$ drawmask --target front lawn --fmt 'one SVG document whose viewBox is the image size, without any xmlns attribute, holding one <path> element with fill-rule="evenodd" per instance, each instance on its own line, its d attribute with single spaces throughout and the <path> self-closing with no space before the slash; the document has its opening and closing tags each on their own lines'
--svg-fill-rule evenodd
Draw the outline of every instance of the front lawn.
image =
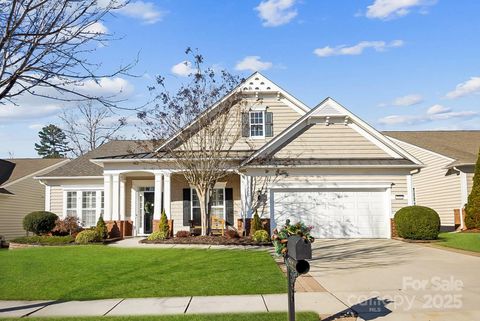
<svg viewBox="0 0 480 321">
<path fill-rule="evenodd" d="M 435 244 L 437 244 L 448 247 L 465 250 L 469 251 L 480 252 L 480 233 L 463 233 L 440 233 L 438 238 L 442 241 Z"/>
<path fill-rule="evenodd" d="M 286 313 L 248 313 L 246 314 L 223 314 L 201 315 L 183 315 L 161 316 L 152 316 L 148 317 L 144 316 L 133 317 L 135 316 L 123 317 L 89 317 L 67 318 L 41 318 L 29 317 L 28 320 L 33 321 L 58 321 L 62 320 L 69 321 L 91 321 L 95 320 L 110 321 L 242 321 L 246 320 L 253 321 L 286 321 L 288 318 Z M 297 321 L 318 321 L 319 319 L 317 314 L 310 312 L 297 313 Z M 15 321 L 20 320 L 15 318 L 5 319 L 0 319 L 0 320 L 7 321 Z"/>
<path fill-rule="evenodd" d="M 0 251 L 1 272 L 0 277 L 0 300 L 39 300 L 44 299 L 79 300 L 113 298 L 129 298 L 177 296 L 192 296 L 281 293 L 286 291 L 286 281 L 281 271 L 269 254 L 264 251 L 184 249 L 127 249 L 93 245 L 89 246 L 45 247 L 6 251 Z"/>
</svg>

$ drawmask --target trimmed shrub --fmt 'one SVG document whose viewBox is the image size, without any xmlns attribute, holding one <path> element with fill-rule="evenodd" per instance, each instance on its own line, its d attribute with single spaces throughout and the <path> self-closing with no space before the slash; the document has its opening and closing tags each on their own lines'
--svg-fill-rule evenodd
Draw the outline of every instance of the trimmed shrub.
<svg viewBox="0 0 480 321">
<path fill-rule="evenodd" d="M 475 171 L 473 179 L 473 184 L 471 192 L 468 197 L 468 201 L 465 207 L 466 214 L 465 219 L 465 224 L 468 229 L 480 229 L 480 149 L 478 157 L 476 164 Z"/>
<path fill-rule="evenodd" d="M 72 236 L 68 235 L 66 236 L 28 236 L 17 238 L 10 241 L 14 243 L 24 244 L 47 245 L 63 245 L 71 243 L 75 240 Z"/>
<path fill-rule="evenodd" d="M 101 215 L 100 216 L 97 222 L 96 227 L 95 229 L 100 239 L 105 240 L 103 239 L 107 239 L 108 235 L 108 232 L 106 224 Z"/>
<path fill-rule="evenodd" d="M 185 230 L 179 230 L 181 231 L 177 231 L 176 236 L 178 238 L 185 238 L 190 236 L 190 232 Z"/>
<path fill-rule="evenodd" d="M 55 227 L 53 228 L 52 233 L 53 235 L 58 236 L 74 235 L 77 233 L 82 230 L 82 229 L 79 224 L 77 217 L 73 216 L 68 216 L 64 219 L 58 218 L 55 223 Z"/>
<path fill-rule="evenodd" d="M 417 240 L 430 240 L 437 239 L 440 229 L 440 219 L 438 213 L 434 210 L 430 208 L 422 206 L 406 206 L 395 213 L 394 220 L 398 235 L 403 238 Z"/>
<path fill-rule="evenodd" d="M 225 232 L 225 237 L 228 239 L 233 239 L 240 238 L 240 237 L 237 231 L 232 229 L 227 229 Z"/>
<path fill-rule="evenodd" d="M 250 231 L 250 235 L 254 235 L 256 231 L 261 230 L 263 230 L 263 227 L 259 216 L 257 211 L 255 211 L 255 213 L 251 221 Z"/>
<path fill-rule="evenodd" d="M 51 212 L 45 211 L 36 211 L 28 214 L 24 217 L 23 222 L 23 227 L 26 231 L 31 232 L 37 235 L 39 235 L 51 232 L 55 225 L 56 221 L 59 217 L 57 215 Z"/>
<path fill-rule="evenodd" d="M 160 240 L 164 240 L 168 238 L 168 231 L 166 234 L 165 231 L 157 231 L 155 232 L 154 232 L 148 236 L 147 240 L 152 241 Z"/>
<path fill-rule="evenodd" d="M 86 244 L 91 243 L 98 242 L 101 240 L 96 230 L 85 230 L 77 234 L 75 239 L 75 243 L 80 244 Z"/>
<path fill-rule="evenodd" d="M 168 239 L 169 235 L 169 231 L 168 220 L 165 210 L 163 210 L 161 216 L 159 224 L 159 231 L 162 231 L 167 237 Z"/>
<path fill-rule="evenodd" d="M 253 241 L 257 242 L 258 243 L 266 243 L 270 241 L 270 237 L 267 231 L 263 230 L 259 230 L 255 232 L 252 237 Z"/>
</svg>

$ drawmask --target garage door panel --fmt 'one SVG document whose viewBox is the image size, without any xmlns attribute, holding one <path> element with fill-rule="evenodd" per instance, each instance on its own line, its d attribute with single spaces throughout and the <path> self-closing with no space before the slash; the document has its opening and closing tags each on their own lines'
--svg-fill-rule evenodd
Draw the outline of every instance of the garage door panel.
<svg viewBox="0 0 480 321">
<path fill-rule="evenodd" d="M 377 237 L 388 237 L 386 207 L 384 199 L 385 190 L 345 190 L 340 189 L 332 190 L 312 190 L 304 189 L 300 190 L 285 190 L 273 192 L 274 208 L 274 221 L 279 226 L 284 225 L 287 218 L 293 222 L 302 221 L 308 225 L 315 226 L 311 233 L 318 238 L 346 238 Z"/>
</svg>

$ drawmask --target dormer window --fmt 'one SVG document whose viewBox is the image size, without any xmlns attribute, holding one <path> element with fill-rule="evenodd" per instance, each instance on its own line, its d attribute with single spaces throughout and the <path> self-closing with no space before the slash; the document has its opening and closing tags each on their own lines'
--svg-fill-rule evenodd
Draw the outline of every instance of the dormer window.
<svg viewBox="0 0 480 321">
<path fill-rule="evenodd" d="M 265 136 L 265 122 L 264 111 L 250 111 L 249 113 L 250 125 L 250 137 L 255 138 L 264 138 Z"/>
</svg>

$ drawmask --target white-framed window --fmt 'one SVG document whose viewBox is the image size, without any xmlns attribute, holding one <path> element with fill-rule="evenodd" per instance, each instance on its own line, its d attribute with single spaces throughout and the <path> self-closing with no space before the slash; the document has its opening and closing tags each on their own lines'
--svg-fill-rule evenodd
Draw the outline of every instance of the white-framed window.
<svg viewBox="0 0 480 321">
<path fill-rule="evenodd" d="M 82 211 L 81 221 L 83 226 L 87 226 L 87 227 L 96 225 L 96 213 L 97 209 L 96 202 L 96 191 L 83 191 L 82 194 L 82 207 L 81 211 Z"/>
<path fill-rule="evenodd" d="M 68 187 L 64 189 L 64 216 L 76 216 L 83 227 L 91 227 L 96 225 L 97 219 L 104 211 L 104 194 L 103 190 L 78 187 L 78 188 Z"/>
<path fill-rule="evenodd" d="M 250 111 L 249 113 L 250 127 L 250 137 L 255 138 L 261 138 L 265 137 L 265 116 L 264 111 Z"/>
<path fill-rule="evenodd" d="M 225 218 L 225 188 L 214 188 L 212 192 L 212 201 L 211 214 L 223 219 Z M 191 203 L 191 218 L 193 219 L 195 212 L 199 217 L 200 209 L 200 204 L 195 188 L 191 188 L 191 194 L 192 198 Z M 197 213 L 198 210 L 198 215 Z"/>
<path fill-rule="evenodd" d="M 66 194 L 66 215 L 69 216 L 77 216 L 77 192 L 75 191 L 68 191 Z"/>
</svg>

